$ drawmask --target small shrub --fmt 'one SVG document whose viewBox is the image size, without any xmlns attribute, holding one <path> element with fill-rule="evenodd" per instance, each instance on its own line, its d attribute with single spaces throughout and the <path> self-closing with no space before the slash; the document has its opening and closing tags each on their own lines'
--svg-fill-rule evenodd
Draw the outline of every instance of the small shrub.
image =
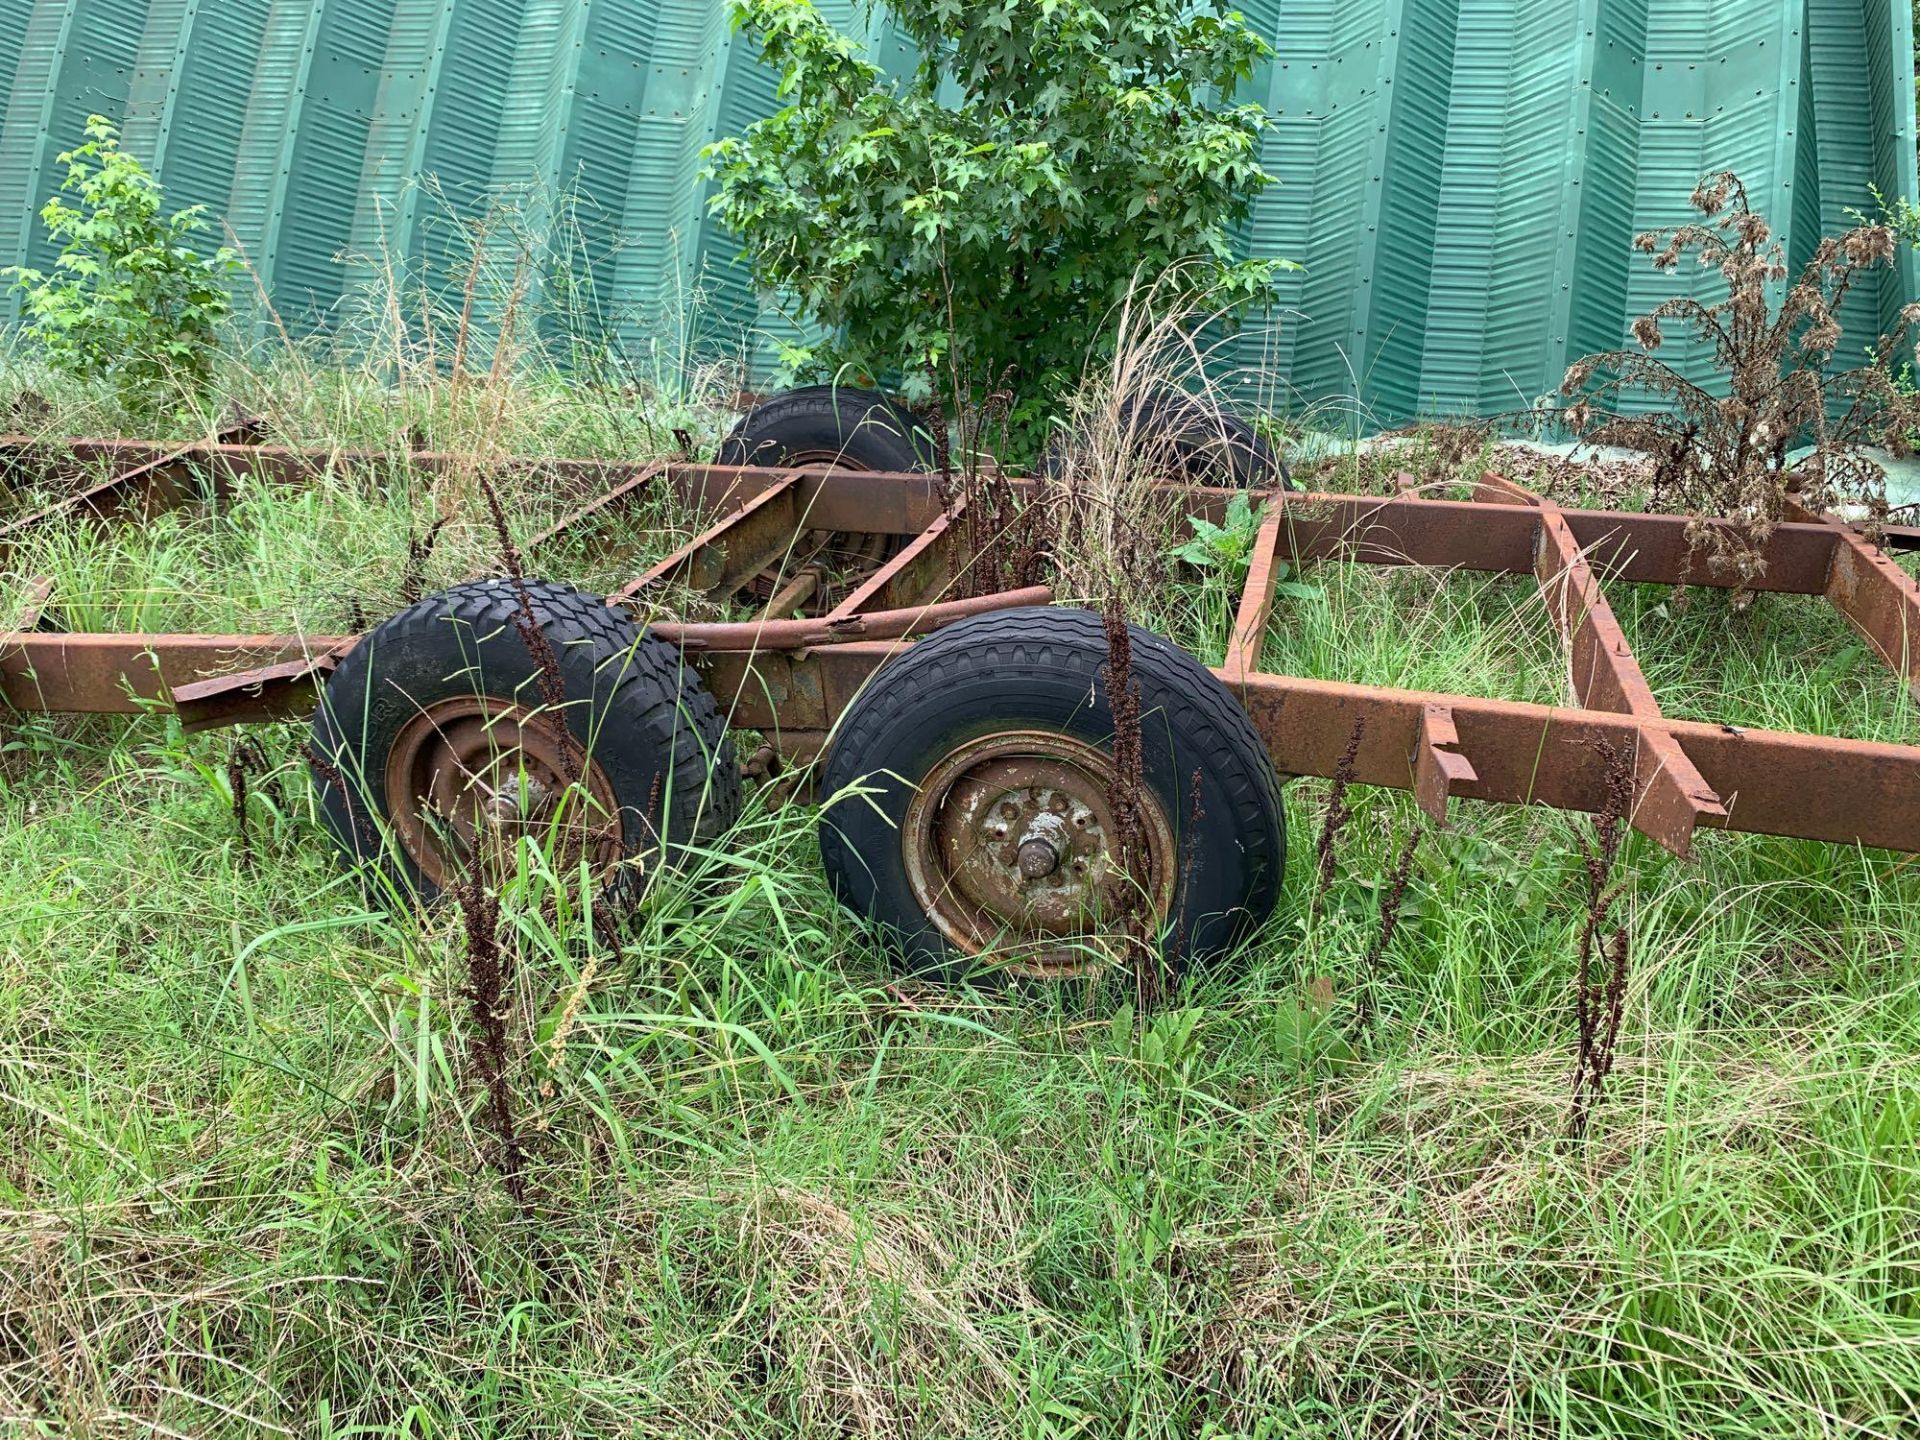
<svg viewBox="0 0 1920 1440">
<path fill-rule="evenodd" d="M 61 246 L 52 275 L 24 267 L 7 268 L 31 318 L 27 328 L 54 367 L 77 378 L 109 381 L 129 409 L 148 409 L 180 396 L 205 397 L 219 347 L 218 328 L 231 306 L 224 278 L 239 267 L 233 252 L 223 247 L 204 257 L 187 242 L 205 227 L 199 205 L 162 215 L 164 191 L 137 158 L 121 149 L 116 127 L 97 114 L 87 121 L 87 141 L 57 158 L 68 167 L 62 190 L 77 197 L 77 206 L 55 195 L 39 213 L 50 238 Z"/>
<path fill-rule="evenodd" d="M 1895 236 L 1886 225 L 1866 224 L 1824 240 L 1776 305 L 1772 289 L 1788 278 L 1783 249 L 1735 176 L 1725 171 L 1703 182 L 1689 201 L 1703 220 L 1637 237 L 1634 245 L 1662 271 L 1674 271 L 1689 252 L 1721 275 L 1727 294 L 1710 305 L 1682 295 L 1666 300 L 1631 326 L 1639 348 L 1584 357 L 1567 371 L 1562 392 L 1577 398 L 1566 414 L 1571 428 L 1593 443 L 1630 446 L 1652 456 L 1655 499 L 1690 515 L 1689 541 L 1715 577 L 1731 581 L 1739 602 L 1764 571 L 1766 546 L 1797 482 L 1803 504 L 1818 511 L 1853 502 L 1885 515 L 1884 475 L 1860 450 L 1873 443 L 1900 449 L 1914 425 L 1914 401 L 1892 374 L 1894 354 L 1920 314 L 1915 305 L 1903 312 L 1895 335 L 1881 337 L 1862 365 L 1836 374 L 1830 366 L 1842 338 L 1840 310 L 1862 271 L 1893 263 Z M 1657 356 L 1669 321 L 1681 323 L 1712 350 L 1714 384 L 1697 383 Z M 1663 407 L 1647 414 L 1612 414 L 1613 402 L 1634 393 Z"/>
<path fill-rule="evenodd" d="M 967 6 L 948 0 L 897 0 L 887 12 L 924 58 L 908 78 L 893 81 L 806 0 L 736 0 L 733 15 L 779 72 L 786 108 L 706 151 L 718 188 L 712 208 L 743 240 L 758 284 L 793 304 L 826 335 L 818 347 L 788 351 L 791 369 L 904 379 L 909 394 L 952 383 L 960 407 L 1012 385 L 1015 434 L 1031 438 L 1052 396 L 1071 387 L 1133 281 L 1197 258 L 1193 282 L 1235 305 L 1269 298 L 1279 260 L 1234 261 L 1229 236 L 1271 179 L 1258 162 L 1259 137 L 1269 121 L 1260 106 L 1229 103 L 1269 49 L 1238 13 L 1212 1 L 1010 0 Z"/>
</svg>

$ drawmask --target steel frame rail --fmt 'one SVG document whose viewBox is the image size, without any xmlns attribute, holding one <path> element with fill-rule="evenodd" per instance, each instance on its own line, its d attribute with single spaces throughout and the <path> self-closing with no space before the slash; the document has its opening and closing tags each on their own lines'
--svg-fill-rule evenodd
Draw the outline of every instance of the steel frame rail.
<svg viewBox="0 0 1920 1440">
<path fill-rule="evenodd" d="M 1274 496 L 1260 529 L 1220 677 L 1242 701 L 1284 775 L 1332 776 L 1358 720 L 1365 721 L 1353 779 L 1408 791 L 1438 820 L 1452 797 L 1596 812 L 1606 804 L 1606 748 L 1631 756 L 1635 788 L 1632 824 L 1661 845 L 1685 855 L 1699 826 L 1920 852 L 1920 747 L 1683 721 L 1665 717 L 1609 607 L 1600 575 L 1632 583 L 1726 585 L 1693 571 L 1684 516 L 1565 509 L 1505 481 L 1489 478 L 1470 501 L 1292 493 Z M 719 518 L 608 600 L 646 611 L 651 591 L 672 581 L 724 598 L 785 557 L 805 529 L 901 536 L 900 550 L 822 616 L 709 624 L 653 619 L 651 632 L 681 646 L 739 727 L 762 730 L 789 757 L 810 757 L 861 687 L 912 638 L 973 614 L 1051 600 L 1045 586 L 955 599 L 971 557 L 937 476 L 836 471 L 515 459 L 498 467 L 575 487 L 584 503 L 525 547 L 531 556 L 559 536 L 585 536 L 624 507 L 667 488 L 677 502 Z M 1533 576 L 1564 646 L 1568 704 L 1550 706 L 1267 674 L 1259 664 L 1280 568 L 1331 560 Z M 0 700 L 17 710 L 125 713 L 171 704 L 189 729 L 301 717 L 355 637 L 57 633 L 51 584 L 38 582 L 19 628 L 0 637 Z M 432 473 L 462 463 L 452 456 L 306 451 L 232 443 L 170 448 L 139 442 L 73 442 L 68 463 L 117 459 L 114 478 L 51 510 L 0 530 L 0 565 L 25 530 L 80 511 L 103 520 L 156 510 L 227 490 L 241 477 L 297 485 L 331 469 L 375 476 L 401 462 Z M 1920 697 L 1920 584 L 1843 522 L 1801 512 L 1775 530 L 1756 590 L 1824 596 Z M 1219 519 L 1232 491 L 1191 490 L 1193 512 Z M 27 463 L 0 439 L 0 465 Z M 1009 491 L 1031 498 L 1036 482 L 1013 479 Z"/>
</svg>

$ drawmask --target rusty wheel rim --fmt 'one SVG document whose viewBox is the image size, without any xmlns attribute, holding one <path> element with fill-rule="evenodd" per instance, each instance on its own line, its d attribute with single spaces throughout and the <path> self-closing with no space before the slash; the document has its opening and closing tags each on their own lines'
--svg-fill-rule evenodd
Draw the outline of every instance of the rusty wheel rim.
<svg viewBox="0 0 1920 1440">
<path fill-rule="evenodd" d="M 807 469 L 819 467 L 826 467 L 852 473 L 871 473 L 871 467 L 848 458 L 843 450 L 824 447 L 815 447 L 805 449 L 789 450 L 782 453 L 781 467 L 787 469 Z"/>
<path fill-rule="evenodd" d="M 901 828 L 908 883 L 924 912 L 950 943 L 965 953 L 992 961 L 1011 973 L 1049 979 L 1071 978 L 1107 969 L 1116 959 L 1110 940 L 1124 895 L 1112 801 L 1115 774 L 1109 753 L 1056 731 L 1021 730 L 980 737 L 951 751 L 933 767 L 911 801 Z M 1139 803 L 1146 847 L 1145 888 L 1156 921 L 1169 911 L 1175 875 L 1173 834 L 1156 796 L 1142 787 Z"/>
<path fill-rule="evenodd" d="M 483 696 L 458 696 L 419 709 L 395 737 L 384 768 L 388 814 L 399 844 L 429 882 L 443 890 L 470 872 L 476 860 L 497 878 L 522 837 L 555 838 L 555 869 L 572 869 L 586 856 L 596 874 L 605 875 L 620 859 L 621 825 L 618 802 L 606 773 L 559 721 L 535 716 L 514 702 Z"/>
</svg>

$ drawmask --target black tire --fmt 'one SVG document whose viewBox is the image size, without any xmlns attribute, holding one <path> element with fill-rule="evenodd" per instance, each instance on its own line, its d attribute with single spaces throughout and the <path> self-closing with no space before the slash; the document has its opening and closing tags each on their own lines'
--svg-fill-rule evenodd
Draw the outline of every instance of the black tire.
<svg viewBox="0 0 1920 1440">
<path fill-rule="evenodd" d="M 1129 396 L 1120 403 L 1121 426 L 1135 430 L 1143 444 L 1164 443 L 1169 451 L 1173 472 L 1163 478 L 1219 488 L 1294 488 L 1285 459 L 1241 416 L 1176 388 L 1162 386 L 1143 397 Z M 1059 478 L 1072 437 L 1057 431 L 1043 456 L 1042 469 L 1049 478 Z"/>
<path fill-rule="evenodd" d="M 310 729 L 321 820 L 348 862 L 376 865 L 398 893 L 430 901 L 441 889 L 396 837 L 385 765 L 396 738 L 427 706 L 478 695 L 521 701 L 531 710 L 545 710 L 540 669 L 516 626 L 519 608 L 511 581 L 486 578 L 430 596 L 386 620 L 352 649 L 326 685 Z M 620 852 L 630 857 L 651 856 L 720 833 L 737 818 L 742 790 L 731 743 L 715 700 L 674 647 L 645 635 L 628 615 L 594 596 L 551 582 L 528 581 L 532 613 L 553 654 L 561 679 L 567 725 L 582 761 L 603 774 L 618 808 Z M 621 866 L 619 894 L 631 897 L 636 866 Z"/>
<path fill-rule="evenodd" d="M 846 467 L 883 472 L 923 472 L 932 470 L 937 462 L 934 438 L 921 421 L 892 399 L 873 391 L 841 385 L 818 385 L 785 391 L 758 405 L 745 415 L 721 444 L 714 463 L 724 465 L 778 466 L 836 461 Z"/>
<path fill-rule="evenodd" d="M 917 643 L 878 673 L 843 716 L 825 765 L 820 843 L 825 871 L 842 902 L 886 931 L 910 974 L 950 982 L 994 972 L 950 942 L 915 898 L 905 859 L 905 815 L 921 783 L 956 747 L 997 732 L 1024 730 L 1064 734 L 1109 754 L 1114 724 L 1103 676 L 1108 647 L 1101 618 L 1084 611 L 1039 607 L 995 612 L 962 622 Z M 1224 951 L 1270 914 L 1278 898 L 1285 857 L 1284 818 L 1275 770 L 1249 718 L 1228 690 L 1192 656 L 1155 634 L 1130 626 L 1133 676 L 1141 695 L 1144 781 L 1173 828 L 1179 861 L 1169 914 L 1164 919 L 1168 959 L 1203 958 Z M 1181 835 L 1195 809 L 1194 775 L 1199 777 L 1197 833 Z"/>
</svg>

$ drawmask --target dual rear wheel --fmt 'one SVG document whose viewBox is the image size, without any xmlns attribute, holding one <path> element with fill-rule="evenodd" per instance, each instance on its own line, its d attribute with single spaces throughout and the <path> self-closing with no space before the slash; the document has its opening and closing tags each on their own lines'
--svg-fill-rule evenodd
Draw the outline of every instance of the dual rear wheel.
<svg viewBox="0 0 1920 1440">
<path fill-rule="evenodd" d="M 1120 958 L 1112 940 L 1123 914 L 1143 915 L 1171 959 L 1225 951 L 1274 907 L 1286 852 L 1277 778 L 1253 726 L 1226 688 L 1186 652 L 1141 629 L 1130 630 L 1132 684 L 1138 692 L 1140 768 L 1130 777 L 1116 764 L 1106 638 L 1100 618 L 1074 609 L 1030 608 L 979 615 L 916 643 L 878 673 L 844 715 L 824 764 L 819 840 L 825 873 L 841 901 L 876 926 L 906 973 L 949 982 L 996 972 L 1055 978 L 1098 970 Z M 715 842 L 740 814 L 741 784 L 723 714 L 682 656 L 594 596 L 540 582 L 527 587 L 538 638 L 531 646 L 512 585 L 490 579 L 427 598 L 377 628 L 348 655 L 328 684 L 311 733 L 322 820 L 343 854 L 381 878 L 388 893 L 428 901 L 478 871 L 489 880 L 524 838 L 540 840 L 556 869 L 611 882 L 616 898 L 635 897 L 658 867 Z"/>
<path fill-rule="evenodd" d="M 916 643 L 879 671 L 841 718 L 821 773 L 820 849 L 827 876 L 842 902 L 875 925 L 907 972 L 946 981 L 999 972 L 1058 977 L 1102 968 L 1118 956 L 1110 938 L 1127 916 L 1176 959 L 1220 953 L 1273 909 L 1285 861 L 1276 773 L 1246 714 L 1213 674 L 1165 639 L 1130 627 L 1131 686 L 1138 696 L 1139 761 L 1130 774 L 1118 764 L 1103 622 L 1087 612 L 1042 607 L 981 614 Z M 610 881 L 616 898 L 636 897 L 658 867 L 718 839 L 740 815 L 742 786 L 724 714 L 682 655 L 601 599 L 557 584 L 495 580 L 472 582 L 414 604 L 366 636 L 342 661 L 323 694 L 310 737 L 322 820 L 343 854 L 380 878 L 389 894 L 428 901 L 477 872 L 504 868 L 523 839 L 542 841 L 550 864 Z M 751 413 L 721 447 L 721 463 L 926 469 L 932 442 L 912 415 L 878 395 L 841 386 L 784 394 Z"/>
</svg>

